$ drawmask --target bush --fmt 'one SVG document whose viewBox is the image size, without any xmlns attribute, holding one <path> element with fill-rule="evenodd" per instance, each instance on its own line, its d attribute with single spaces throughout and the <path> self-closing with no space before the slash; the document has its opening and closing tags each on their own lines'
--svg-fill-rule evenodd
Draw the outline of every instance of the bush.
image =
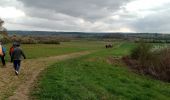
<svg viewBox="0 0 170 100">
<path fill-rule="evenodd" d="M 36 40 L 30 37 L 24 37 L 21 39 L 21 43 L 24 44 L 36 44 L 38 42 Z"/>
<path fill-rule="evenodd" d="M 45 37 L 41 37 L 31 36 L 33 37 L 29 36 L 22 36 L 14 35 L 10 37 L 10 38 L 12 42 L 17 41 L 18 41 L 23 44 L 34 44 L 38 43 L 47 44 L 60 44 L 59 40 L 55 37 L 47 37 L 43 36 Z"/>
<path fill-rule="evenodd" d="M 170 48 L 165 48 L 164 50 L 160 51 L 159 64 L 158 69 L 157 67 L 158 78 L 161 79 L 165 80 L 170 81 Z"/>
<path fill-rule="evenodd" d="M 10 38 L 7 36 L 3 36 L 3 38 L 1 38 L 1 41 L 4 43 L 9 43 L 10 42 Z"/>
<path fill-rule="evenodd" d="M 152 46 L 146 43 L 141 42 L 132 50 L 130 56 L 128 57 L 124 57 L 123 59 L 127 65 L 128 64 L 131 68 L 135 69 L 141 73 L 145 74 L 150 75 L 155 78 L 161 80 L 167 81 L 170 82 L 170 48 L 164 48 L 157 51 L 152 51 Z"/>
<path fill-rule="evenodd" d="M 18 41 L 20 42 L 22 37 L 20 36 L 14 35 L 10 37 L 11 42 Z"/>
<path fill-rule="evenodd" d="M 39 43 L 46 44 L 60 44 L 60 42 L 56 40 L 52 40 L 48 39 L 50 40 L 43 40 L 39 41 Z"/>
<path fill-rule="evenodd" d="M 149 44 L 142 42 L 141 42 L 133 49 L 132 50 L 130 55 L 132 59 L 146 59 L 150 56 L 148 55 L 151 55 L 151 47 L 153 47 Z"/>
</svg>

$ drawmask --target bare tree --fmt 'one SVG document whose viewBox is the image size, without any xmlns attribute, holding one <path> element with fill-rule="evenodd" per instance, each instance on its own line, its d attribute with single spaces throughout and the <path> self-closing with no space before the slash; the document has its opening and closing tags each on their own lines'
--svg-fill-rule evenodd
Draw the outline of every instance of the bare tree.
<svg viewBox="0 0 170 100">
<path fill-rule="evenodd" d="M 0 31 L 3 31 L 3 26 L 1 26 L 5 23 L 4 22 L 1 18 L 0 20 Z"/>
</svg>

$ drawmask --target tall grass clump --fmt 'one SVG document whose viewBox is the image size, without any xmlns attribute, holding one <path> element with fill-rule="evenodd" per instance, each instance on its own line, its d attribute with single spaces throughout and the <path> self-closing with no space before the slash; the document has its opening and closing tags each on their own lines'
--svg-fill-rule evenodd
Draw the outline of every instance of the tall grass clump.
<svg viewBox="0 0 170 100">
<path fill-rule="evenodd" d="M 161 80 L 170 82 L 170 48 L 163 48 L 159 50 L 153 50 L 153 46 L 150 44 L 142 42 L 139 42 L 136 47 L 133 49 L 128 57 L 124 57 L 124 61 L 130 66 L 130 68 L 134 69 L 141 73 L 145 74 L 150 75 L 155 78 Z"/>
</svg>

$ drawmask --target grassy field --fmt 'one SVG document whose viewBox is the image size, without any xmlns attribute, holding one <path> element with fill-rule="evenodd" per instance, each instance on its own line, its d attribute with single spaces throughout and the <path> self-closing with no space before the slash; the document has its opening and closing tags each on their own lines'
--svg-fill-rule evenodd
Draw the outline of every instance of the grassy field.
<svg viewBox="0 0 170 100">
<path fill-rule="evenodd" d="M 80 51 L 93 50 L 100 49 L 104 48 L 104 47 L 106 43 L 107 42 L 93 41 L 74 41 L 70 42 L 63 42 L 59 45 L 51 44 L 25 44 L 21 45 L 21 49 L 22 47 L 28 59 L 30 59 L 42 57 L 56 56 L 57 55 L 66 54 Z M 9 48 L 10 48 L 12 44 L 5 44 L 7 45 L 3 45 L 5 46 L 7 50 L 6 59 L 7 61 L 11 61 L 9 59 Z"/>
<path fill-rule="evenodd" d="M 0 100 L 6 100 L 9 96 L 14 95 L 19 87 L 28 82 L 30 82 L 31 78 L 33 81 L 38 73 L 39 75 L 38 71 L 43 70 L 43 68 L 44 68 L 50 64 L 57 62 L 61 60 L 74 58 L 75 57 L 80 56 L 87 53 L 88 55 L 88 52 L 93 51 L 100 49 L 105 49 L 105 44 L 107 43 L 100 41 L 73 41 L 69 42 L 63 42 L 59 45 L 49 44 L 21 44 L 21 49 L 22 47 L 28 59 L 22 61 L 20 74 L 19 77 L 16 77 L 15 72 L 14 74 L 13 64 L 8 62 L 7 63 L 6 67 L 2 67 L 0 64 Z M 8 51 L 9 53 L 9 47 L 13 44 L 5 44 L 7 45 L 3 45 L 7 48 L 6 61 L 10 61 L 9 56 Z M 27 84 L 23 86 L 31 86 Z"/>
<path fill-rule="evenodd" d="M 136 74 L 131 71 L 126 67 L 121 64 L 111 64 L 107 62 L 107 57 L 120 57 L 129 54 L 130 50 L 135 46 L 133 43 L 116 43 L 112 49 L 102 49 L 102 46 L 89 48 L 87 49 L 89 50 L 93 49 L 97 51 L 89 55 L 80 58 L 64 61 L 54 64 L 50 66 L 42 73 L 38 82 L 37 88 L 31 91 L 32 97 L 42 100 L 99 100 L 155 100 L 170 100 L 170 84 L 155 80 L 148 77 Z M 88 48 L 89 45 L 85 43 Z M 91 44 L 92 46 L 96 44 Z M 68 45 L 70 44 L 65 44 Z"/>
</svg>

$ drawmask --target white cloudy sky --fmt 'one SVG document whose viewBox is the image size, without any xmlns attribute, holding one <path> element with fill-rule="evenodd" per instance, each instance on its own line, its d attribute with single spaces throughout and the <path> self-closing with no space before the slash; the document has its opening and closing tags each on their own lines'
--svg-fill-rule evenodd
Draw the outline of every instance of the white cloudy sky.
<svg viewBox="0 0 170 100">
<path fill-rule="evenodd" d="M 0 18 L 5 21 L 5 27 L 9 30 L 34 30 L 67 31 L 73 31 L 96 32 L 153 32 L 170 33 L 170 0 L 0 0 Z"/>
</svg>

